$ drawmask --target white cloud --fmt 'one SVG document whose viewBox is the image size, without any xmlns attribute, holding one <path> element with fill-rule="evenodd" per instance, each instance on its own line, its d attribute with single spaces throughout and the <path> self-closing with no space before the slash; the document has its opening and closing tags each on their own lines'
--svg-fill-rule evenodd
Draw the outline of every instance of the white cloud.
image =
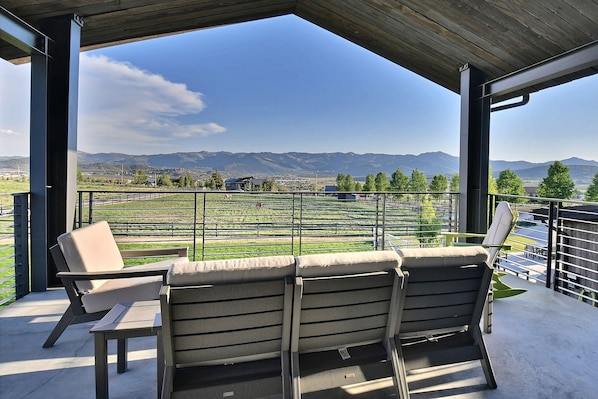
<svg viewBox="0 0 598 399">
<path fill-rule="evenodd" d="M 6 135 L 17 136 L 21 134 L 17 132 L 10 129 L 6 129 L 0 128 L 0 134 Z"/>
<path fill-rule="evenodd" d="M 28 64 L 22 65 L 13 65 L 0 58 L 0 156 L 10 156 L 14 155 L 25 156 L 29 155 L 29 103 L 30 69 Z"/>
<path fill-rule="evenodd" d="M 129 152 L 134 153 L 179 150 L 190 147 L 193 138 L 225 133 L 226 129 L 216 123 L 184 123 L 180 119 L 191 120 L 205 108 L 202 94 L 189 90 L 185 84 L 170 82 L 162 76 L 142 70 L 129 63 L 119 62 L 106 57 L 81 54 L 80 61 L 79 122 L 79 149 L 89 152 Z"/>
</svg>

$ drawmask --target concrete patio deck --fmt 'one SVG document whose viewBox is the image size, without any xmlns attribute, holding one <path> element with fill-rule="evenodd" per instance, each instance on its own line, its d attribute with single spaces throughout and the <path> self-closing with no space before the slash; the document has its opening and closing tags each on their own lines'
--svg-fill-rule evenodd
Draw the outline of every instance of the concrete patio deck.
<svg viewBox="0 0 598 399">
<path fill-rule="evenodd" d="M 598 309 L 547 289 L 508 275 L 504 280 L 514 286 L 528 288 L 528 292 L 523 295 L 495 302 L 493 333 L 485 336 L 499 387 L 495 391 L 487 388 L 479 362 L 467 363 L 454 367 L 440 368 L 410 375 L 409 382 L 412 398 L 490 398 L 596 398 L 598 385 L 596 370 L 598 363 Z M 33 293 L 0 311 L 0 398 L 5 399 L 72 398 L 95 398 L 93 336 L 89 331 L 93 323 L 70 326 L 52 349 L 42 349 L 42 344 L 68 304 L 64 290 L 55 288 L 44 293 Z M 116 344 L 111 342 L 109 348 L 109 381 L 111 398 L 157 398 L 155 367 L 156 346 L 155 337 L 129 339 L 129 370 L 123 374 L 116 374 Z M 347 389 L 346 397 L 357 398 L 358 389 Z"/>
</svg>

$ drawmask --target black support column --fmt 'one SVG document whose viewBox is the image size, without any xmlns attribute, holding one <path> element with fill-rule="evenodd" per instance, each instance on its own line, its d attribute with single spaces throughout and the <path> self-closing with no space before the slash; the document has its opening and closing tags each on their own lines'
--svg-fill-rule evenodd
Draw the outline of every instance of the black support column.
<svg viewBox="0 0 598 399">
<path fill-rule="evenodd" d="M 484 97 L 482 91 L 485 80 L 484 74 L 476 68 L 466 64 L 460 69 L 461 75 L 461 109 L 460 132 L 460 162 L 459 173 L 460 181 L 459 228 L 461 232 L 469 232 L 486 233 L 487 229 L 488 197 L 489 149 L 490 101 L 490 97 Z"/>
<path fill-rule="evenodd" d="M 48 19 L 42 22 L 42 31 L 50 37 L 50 58 L 48 64 L 47 109 L 46 176 L 47 189 L 46 193 L 47 215 L 46 221 L 47 246 L 54 245 L 59 235 L 72 229 L 74 220 L 76 197 L 77 147 L 77 126 L 80 32 L 83 22 L 77 15 L 72 14 Z M 51 258 L 48 255 L 48 286 L 56 285 L 60 281 L 55 277 L 56 268 Z"/>
<path fill-rule="evenodd" d="M 46 177 L 47 151 L 47 91 L 48 69 L 48 57 L 44 55 L 32 54 L 31 61 L 30 145 L 30 221 L 31 243 L 31 290 L 35 292 L 42 292 L 46 290 L 48 281 L 48 266 L 47 224 Z"/>
</svg>

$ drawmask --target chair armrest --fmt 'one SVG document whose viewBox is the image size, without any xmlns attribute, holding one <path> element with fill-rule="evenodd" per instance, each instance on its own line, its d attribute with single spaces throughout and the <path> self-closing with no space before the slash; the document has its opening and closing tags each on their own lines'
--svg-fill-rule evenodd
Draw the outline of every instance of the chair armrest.
<svg viewBox="0 0 598 399">
<path fill-rule="evenodd" d="M 482 246 L 485 248 L 498 248 L 506 250 L 511 250 L 513 246 L 506 244 L 483 244 L 460 242 L 454 242 L 450 245 L 455 246 Z"/>
<path fill-rule="evenodd" d="M 165 277 L 169 269 L 163 267 L 161 268 L 155 267 L 157 268 L 150 268 L 131 270 L 127 270 L 127 268 L 115 271 L 105 272 L 58 272 L 56 276 L 62 279 L 71 281 L 78 280 L 101 280 L 123 278 L 143 277 L 150 276 L 161 276 Z"/>
<path fill-rule="evenodd" d="M 487 235 L 483 233 L 472 233 L 452 232 L 440 232 L 439 234 L 448 238 L 483 238 Z"/>
<path fill-rule="evenodd" d="M 440 232 L 439 234 L 444 237 L 446 246 L 461 245 L 456 239 L 463 238 L 484 238 L 487 234 L 478 233 L 474 233 L 452 232 Z M 467 245 L 467 243 L 464 244 Z"/>
<path fill-rule="evenodd" d="M 188 257 L 188 247 L 172 247 L 170 248 L 148 248 L 142 249 L 120 250 L 121 256 L 124 258 L 155 257 L 171 255 L 176 255 L 179 257 Z"/>
</svg>

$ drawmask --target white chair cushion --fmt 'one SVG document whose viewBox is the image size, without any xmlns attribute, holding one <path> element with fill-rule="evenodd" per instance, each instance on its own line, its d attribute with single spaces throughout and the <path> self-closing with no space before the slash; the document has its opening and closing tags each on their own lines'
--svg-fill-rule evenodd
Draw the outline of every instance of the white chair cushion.
<svg viewBox="0 0 598 399">
<path fill-rule="evenodd" d="M 482 243 L 482 245 L 492 246 L 488 248 L 490 264 L 494 262 L 500 248 L 498 245 L 502 245 L 505 241 L 513 226 L 514 220 L 514 216 L 512 211 L 508 202 L 500 202 L 496 208 L 493 220 L 489 229 Z"/>
<path fill-rule="evenodd" d="M 409 248 L 399 249 L 398 253 L 402 260 L 402 265 L 407 268 L 418 267 L 441 266 L 459 266 L 477 264 L 488 261 L 488 251 L 481 246 L 467 246 L 465 247 L 449 247 L 427 248 Z"/>
<path fill-rule="evenodd" d="M 234 259 L 178 263 L 173 265 L 167 276 L 167 283 L 174 286 L 183 286 L 207 284 L 214 283 L 252 281 L 266 279 L 281 278 L 285 276 L 292 276 L 295 268 L 295 258 L 292 256 L 271 256 L 269 257 L 261 257 Z"/>
<path fill-rule="evenodd" d="M 77 229 L 59 236 L 57 240 L 71 272 L 93 272 L 104 271 L 108 272 L 122 269 L 125 266 L 123 260 L 108 224 L 105 220 Z M 82 292 L 89 292 L 101 286 L 107 280 L 96 280 L 92 281 L 76 281 L 78 289 Z"/>
<path fill-rule="evenodd" d="M 129 302 L 159 299 L 159 293 L 162 286 L 162 276 L 150 276 L 148 277 L 143 277 L 116 279 L 108 280 L 103 285 L 91 292 L 82 296 L 82 303 L 88 314 L 110 309 L 118 303 L 124 303 Z"/>
<path fill-rule="evenodd" d="M 399 268 L 401 264 L 401 259 L 395 251 L 388 250 L 386 251 L 373 251 L 342 253 L 334 253 L 307 255 L 297 257 L 297 276 L 308 277 L 340 275 L 355 274 L 375 272 L 390 270 L 394 268 Z"/>
</svg>

